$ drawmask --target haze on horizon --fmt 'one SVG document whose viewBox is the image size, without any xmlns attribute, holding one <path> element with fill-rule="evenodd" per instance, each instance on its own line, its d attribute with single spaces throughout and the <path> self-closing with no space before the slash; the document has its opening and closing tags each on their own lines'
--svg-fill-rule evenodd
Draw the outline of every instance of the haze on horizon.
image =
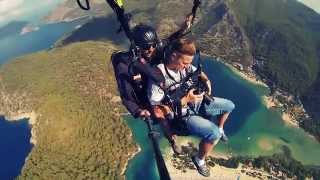
<svg viewBox="0 0 320 180">
<path fill-rule="evenodd" d="M 314 10 L 318 13 L 320 13 L 320 0 L 297 0 L 300 2 L 306 5 Z"/>
</svg>

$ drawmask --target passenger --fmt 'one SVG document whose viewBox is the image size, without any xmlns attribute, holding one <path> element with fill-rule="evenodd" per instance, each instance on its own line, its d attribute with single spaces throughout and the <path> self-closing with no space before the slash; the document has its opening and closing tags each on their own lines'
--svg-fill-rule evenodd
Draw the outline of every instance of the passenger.
<svg viewBox="0 0 320 180">
<path fill-rule="evenodd" d="M 204 92 L 197 95 L 194 89 L 192 89 L 184 96 L 178 100 L 174 100 L 176 104 L 180 103 L 181 107 L 181 119 L 175 119 L 168 121 L 164 121 L 169 124 L 167 129 L 164 129 L 165 133 L 172 134 L 172 129 L 169 127 L 174 127 L 174 124 L 184 123 L 183 124 L 188 134 L 200 137 L 201 141 L 199 144 L 199 150 L 198 154 L 192 157 L 192 160 L 200 174 L 207 177 L 210 176 L 210 172 L 205 163 L 205 158 L 222 136 L 224 134 L 223 130 L 223 126 L 230 113 L 231 113 L 235 106 L 230 100 L 214 97 L 214 100 L 204 105 L 208 113 L 219 116 L 219 127 L 209 119 L 204 118 L 198 114 L 200 106 L 204 96 Z M 181 84 L 182 79 L 186 76 L 188 72 L 193 72 L 196 68 L 191 64 L 196 51 L 195 45 L 193 41 L 185 39 L 180 39 L 172 43 L 171 49 L 164 64 L 160 64 L 157 66 L 161 72 L 164 78 L 164 83 L 162 87 L 151 81 L 148 86 L 148 97 L 154 113 L 157 118 L 166 119 L 164 111 L 171 110 L 164 101 L 165 99 L 165 91 L 163 90 L 176 83 L 174 87 L 178 88 Z M 190 104 L 193 105 L 195 111 L 192 111 Z"/>
</svg>

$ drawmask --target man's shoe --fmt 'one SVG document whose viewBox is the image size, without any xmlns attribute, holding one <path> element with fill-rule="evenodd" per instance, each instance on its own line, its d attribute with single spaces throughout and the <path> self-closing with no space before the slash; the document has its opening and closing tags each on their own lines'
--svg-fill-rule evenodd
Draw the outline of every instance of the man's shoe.
<svg viewBox="0 0 320 180">
<path fill-rule="evenodd" d="M 226 136 L 224 132 L 223 131 L 221 138 L 221 139 L 223 142 L 227 142 L 229 140 L 227 136 Z"/>
<path fill-rule="evenodd" d="M 196 156 L 192 156 L 192 161 L 196 167 L 198 171 L 198 173 L 202 175 L 202 176 L 209 177 L 210 175 L 210 169 L 205 165 L 207 164 L 205 164 L 201 166 L 199 166 L 195 158 L 196 158 Z"/>
<path fill-rule="evenodd" d="M 173 141 L 171 144 L 172 149 L 175 154 L 178 155 L 182 154 L 182 150 L 180 146 L 178 145 Z"/>
</svg>

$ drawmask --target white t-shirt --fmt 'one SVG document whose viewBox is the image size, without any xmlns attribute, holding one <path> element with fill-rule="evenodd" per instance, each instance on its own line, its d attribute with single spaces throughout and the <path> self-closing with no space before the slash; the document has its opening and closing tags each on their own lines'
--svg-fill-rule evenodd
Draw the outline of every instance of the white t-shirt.
<svg viewBox="0 0 320 180">
<path fill-rule="evenodd" d="M 183 78 L 185 78 L 187 74 L 186 71 L 190 72 L 194 72 L 196 69 L 196 67 L 192 65 L 189 66 L 189 69 L 184 69 L 181 71 L 177 71 L 171 70 L 167 68 L 168 73 L 170 74 L 173 79 L 170 78 L 165 69 L 164 64 L 160 64 L 156 66 L 162 73 L 164 77 L 165 81 L 164 85 L 166 89 L 167 88 L 170 87 L 171 90 L 175 89 L 180 86 L 180 82 L 181 82 Z M 148 97 L 151 105 L 160 105 L 164 97 L 164 92 L 162 88 L 161 88 L 152 81 L 149 81 L 148 86 Z M 182 108 L 182 115 L 185 115 L 187 111 L 187 108 Z"/>
</svg>

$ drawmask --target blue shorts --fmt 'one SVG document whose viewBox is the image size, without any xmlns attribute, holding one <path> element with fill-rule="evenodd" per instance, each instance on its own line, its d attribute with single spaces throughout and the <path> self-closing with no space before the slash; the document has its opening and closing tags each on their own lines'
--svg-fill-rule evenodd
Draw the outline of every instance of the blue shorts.
<svg viewBox="0 0 320 180">
<path fill-rule="evenodd" d="M 189 116 L 184 118 L 183 120 L 185 121 L 187 130 L 188 130 L 188 134 L 193 135 L 199 137 L 204 141 L 212 143 L 221 138 L 222 134 L 220 132 L 218 126 L 211 120 L 213 119 L 206 119 L 203 117 L 199 115 L 192 114 Z M 231 101 L 226 99 L 215 97 L 214 96 L 214 101 L 210 101 L 210 103 L 205 105 L 206 112 L 213 116 L 219 115 L 225 113 L 230 113 L 235 107 L 234 103 Z M 199 104 L 197 110 L 199 110 Z"/>
</svg>

